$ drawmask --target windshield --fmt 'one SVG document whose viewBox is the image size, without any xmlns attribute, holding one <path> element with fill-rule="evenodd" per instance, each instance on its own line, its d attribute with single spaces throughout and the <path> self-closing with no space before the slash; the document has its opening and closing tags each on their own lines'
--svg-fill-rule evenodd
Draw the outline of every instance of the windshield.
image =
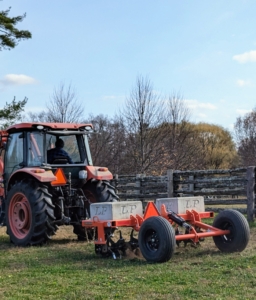
<svg viewBox="0 0 256 300">
<path fill-rule="evenodd" d="M 23 141 L 24 141 L 22 133 L 15 133 L 10 135 L 9 135 L 7 143 L 7 148 L 5 156 L 5 165 L 6 173 L 11 173 L 20 168 L 21 168 L 24 163 L 23 152 Z"/>
<path fill-rule="evenodd" d="M 65 156 L 69 157 L 68 162 L 71 163 L 81 163 L 90 164 L 90 153 L 88 158 L 87 155 L 87 150 L 89 151 L 88 144 L 84 141 L 87 140 L 87 136 L 79 135 L 58 135 L 34 131 L 36 132 L 28 132 L 28 166 L 39 166 L 45 163 L 55 164 L 52 153 L 57 149 L 58 155 L 56 156 Z M 61 148 L 58 144 L 61 139 L 62 141 Z"/>
</svg>

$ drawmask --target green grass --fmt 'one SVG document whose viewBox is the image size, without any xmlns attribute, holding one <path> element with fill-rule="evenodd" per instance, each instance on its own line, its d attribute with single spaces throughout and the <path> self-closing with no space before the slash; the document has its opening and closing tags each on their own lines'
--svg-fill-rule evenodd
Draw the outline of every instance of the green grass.
<svg viewBox="0 0 256 300">
<path fill-rule="evenodd" d="M 2 227 L 0 231 L 0 299 L 60 299 L 64 300 L 81 299 L 217 299 L 255 299 L 256 287 L 256 229 L 254 225 L 251 229 L 251 239 L 247 248 L 241 253 L 223 254 L 216 248 L 211 238 L 206 239 L 197 249 L 189 246 L 177 248 L 173 257 L 170 261 L 160 264 L 150 264 L 138 256 L 132 255 L 125 258 L 115 260 L 96 256 L 94 252 L 94 243 L 76 242 L 71 228 L 63 227 L 52 241 L 45 246 L 23 248 L 15 247 L 9 243 L 9 239 Z"/>
</svg>

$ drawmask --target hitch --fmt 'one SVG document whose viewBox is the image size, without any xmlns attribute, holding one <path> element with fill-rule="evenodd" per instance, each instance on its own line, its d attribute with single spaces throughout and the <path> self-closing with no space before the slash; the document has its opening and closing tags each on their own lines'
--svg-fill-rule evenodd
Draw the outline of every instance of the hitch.
<svg viewBox="0 0 256 300">
<path fill-rule="evenodd" d="M 167 214 L 169 219 L 170 219 L 174 222 L 180 226 L 185 228 L 188 232 L 189 234 L 189 232 L 192 227 L 191 225 L 187 223 L 185 219 L 181 217 L 177 214 L 174 212 L 170 210 L 167 210 Z"/>
</svg>

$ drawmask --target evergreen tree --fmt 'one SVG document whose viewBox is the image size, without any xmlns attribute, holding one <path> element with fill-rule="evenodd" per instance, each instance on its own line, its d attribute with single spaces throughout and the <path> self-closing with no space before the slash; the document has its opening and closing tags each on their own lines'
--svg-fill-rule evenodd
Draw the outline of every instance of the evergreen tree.
<svg viewBox="0 0 256 300">
<path fill-rule="evenodd" d="M 11 8 L 9 8 L 9 9 L 1 11 L 0 12 L 0 51 L 4 50 L 5 49 L 9 50 L 16 47 L 19 41 L 21 40 L 28 39 L 32 37 L 32 35 L 29 31 L 25 30 L 19 30 L 15 27 L 18 23 L 23 21 L 23 20 L 26 16 L 26 14 L 20 15 L 22 16 L 10 17 L 8 16 Z"/>
<path fill-rule="evenodd" d="M 26 104 L 28 99 L 25 96 L 24 100 L 20 101 L 16 101 L 15 97 L 12 102 L 10 104 L 6 103 L 5 107 L 2 109 L 0 109 L 0 125 L 1 129 L 4 129 L 18 121 L 21 120 L 21 114 L 24 110 L 24 108 Z"/>
</svg>

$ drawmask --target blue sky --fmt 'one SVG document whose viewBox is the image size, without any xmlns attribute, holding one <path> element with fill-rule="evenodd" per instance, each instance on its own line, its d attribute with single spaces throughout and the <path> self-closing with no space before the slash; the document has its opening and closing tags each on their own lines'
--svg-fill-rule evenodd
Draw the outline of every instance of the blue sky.
<svg viewBox="0 0 256 300">
<path fill-rule="evenodd" d="M 76 90 L 76 95 L 87 116 L 91 113 L 95 115 L 102 114 L 112 117 L 124 103 L 136 81 L 138 75 L 146 76 L 152 81 L 155 91 L 167 96 L 179 92 L 192 112 L 191 121 L 214 123 L 231 130 L 237 117 L 256 108 L 256 1 L 250 0 L 186 0 L 93 0 L 43 0 L 2 0 L 0 4 L 0 10 L 4 10 L 11 6 L 10 16 L 17 16 L 26 12 L 27 16 L 18 26 L 19 29 L 31 30 L 32 40 L 23 41 L 13 50 L 0 52 L 0 107 L 14 98 L 21 100 L 28 96 L 26 111 L 37 112 L 43 110 L 54 90 L 62 82 L 72 85 Z"/>
</svg>

